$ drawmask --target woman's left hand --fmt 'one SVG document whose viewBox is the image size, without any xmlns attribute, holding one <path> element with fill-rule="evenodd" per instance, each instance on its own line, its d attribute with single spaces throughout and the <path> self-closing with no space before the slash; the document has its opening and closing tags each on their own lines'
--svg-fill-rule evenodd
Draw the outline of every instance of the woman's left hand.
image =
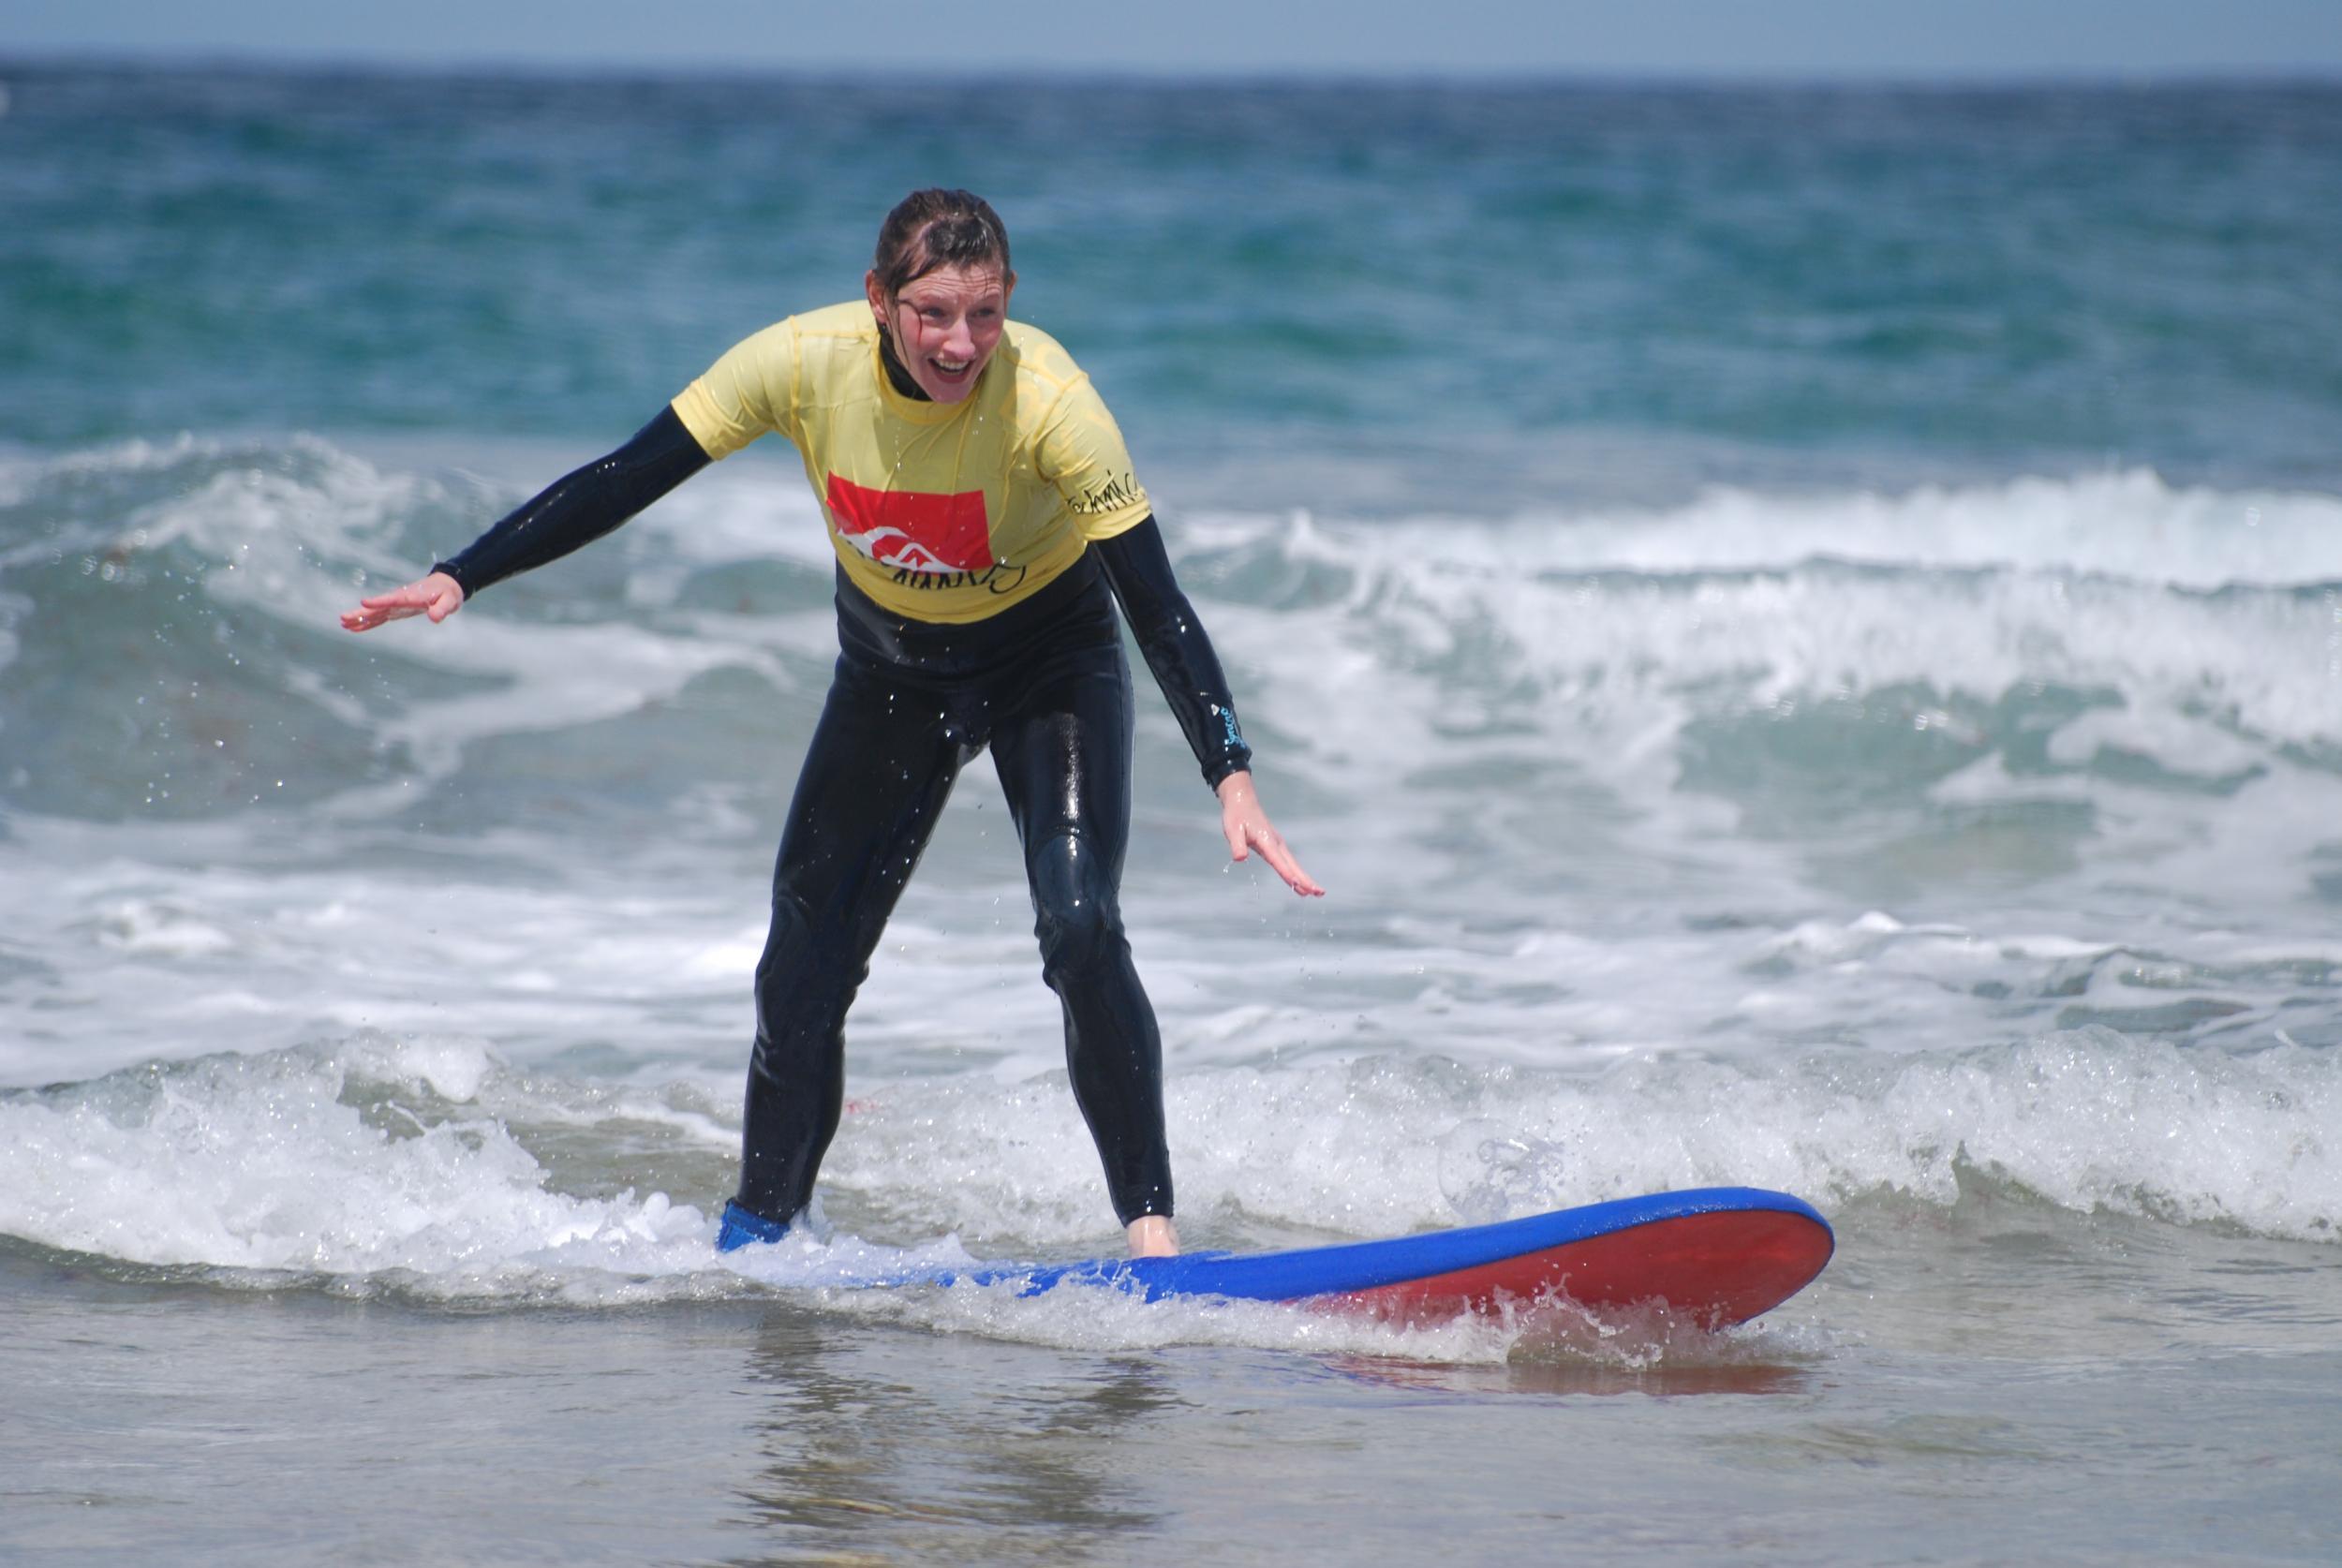
<svg viewBox="0 0 2342 1568">
<path fill-rule="evenodd" d="M 1249 771 L 1238 771 L 1222 780 L 1216 791 L 1222 805 L 1223 827 L 1234 861 L 1243 862 L 1255 848 L 1297 895 L 1322 896 L 1326 891 L 1302 868 L 1261 807 Z"/>
<path fill-rule="evenodd" d="M 424 578 L 391 591 L 361 599 L 360 608 L 343 613 L 339 620 L 345 630 L 361 633 L 399 619 L 425 614 L 436 625 L 455 613 L 466 600 L 465 591 L 452 575 L 435 570 Z"/>
</svg>

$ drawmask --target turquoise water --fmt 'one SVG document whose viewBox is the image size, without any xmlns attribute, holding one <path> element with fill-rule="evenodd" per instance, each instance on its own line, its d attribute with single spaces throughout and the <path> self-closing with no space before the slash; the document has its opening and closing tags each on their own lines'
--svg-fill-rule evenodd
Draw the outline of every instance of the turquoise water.
<svg viewBox="0 0 2342 1568">
<path fill-rule="evenodd" d="M 0 191 L 14 219 L 0 247 L 0 287 L 14 322 L 0 418 L 17 438 L 50 446 L 188 430 L 463 431 L 595 439 L 630 428 L 751 323 L 852 292 L 889 194 L 926 182 L 981 188 L 1012 218 L 1027 314 L 1078 346 L 1143 447 L 1190 461 L 1237 448 L 1410 467 L 1469 451 L 1485 467 L 1450 480 L 1468 510 L 1546 493 L 1559 477 L 1519 449 L 1585 433 L 1994 469 L 2144 464 L 2173 477 L 2333 485 L 2342 374 L 2342 213 L 2314 196 L 2342 184 L 2342 102 L 2331 89 L 1875 91 L 981 85 L 69 74 L 12 71 Z M 1269 479 L 1280 505 L 1317 493 Z"/>
<path fill-rule="evenodd" d="M 2240 87 L 1964 91 L 567 80 L 0 67 L 0 1546 L 203 1561 L 1292 1560 L 1534 1554 L 1563 1539 L 1607 1561 L 2320 1561 L 2331 1554 L 2342 1310 L 2342 90 Z M 886 204 L 928 181 L 985 190 L 1015 237 L 1019 312 L 1066 341 L 1116 409 L 1249 717 L 1267 804 L 1332 897 L 1303 907 L 1224 858 L 1170 716 L 1145 710 L 1126 910 L 1164 1032 L 1182 1226 L 1191 1244 L 1244 1248 L 1400 1233 L 1674 1187 L 1745 1183 L 1799 1192 L 1838 1225 L 1840 1255 L 1811 1292 L 1729 1335 L 1551 1319 L 1405 1332 L 1267 1309 L 1142 1309 L 971 1289 L 854 1295 L 829 1282 L 868 1256 L 1081 1257 L 1116 1240 L 1064 1073 L 997 786 L 970 770 L 855 1009 L 847 1122 L 823 1175 L 823 1237 L 745 1269 L 716 1263 L 773 840 L 835 649 L 819 513 L 785 449 L 727 461 L 589 552 L 496 590 L 448 625 L 347 638 L 332 618 L 633 429 L 729 343 L 781 313 L 850 296 Z"/>
</svg>

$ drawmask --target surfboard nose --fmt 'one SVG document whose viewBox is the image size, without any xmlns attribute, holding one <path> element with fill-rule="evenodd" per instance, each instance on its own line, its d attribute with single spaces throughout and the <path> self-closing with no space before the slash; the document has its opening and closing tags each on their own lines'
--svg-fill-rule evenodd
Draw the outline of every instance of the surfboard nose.
<svg viewBox="0 0 2342 1568">
<path fill-rule="evenodd" d="M 1324 1306 L 1409 1324 L 1443 1321 L 1467 1311 L 1490 1312 L 1507 1301 L 1524 1305 L 1559 1297 L 1596 1310 L 1658 1304 L 1708 1330 L 1750 1321 L 1798 1293 L 1822 1271 L 1834 1252 L 1834 1235 L 1828 1224 L 1811 1213 L 1784 1210 L 1731 1210 L 1662 1218 L 1463 1269 L 1322 1298 Z"/>
</svg>

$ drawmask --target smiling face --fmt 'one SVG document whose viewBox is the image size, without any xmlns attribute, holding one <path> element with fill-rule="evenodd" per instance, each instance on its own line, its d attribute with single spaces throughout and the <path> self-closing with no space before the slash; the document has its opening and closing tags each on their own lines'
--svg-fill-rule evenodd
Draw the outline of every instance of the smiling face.
<svg viewBox="0 0 2342 1568">
<path fill-rule="evenodd" d="M 875 271 L 866 275 L 866 289 L 875 318 L 889 334 L 897 358 L 922 390 L 938 403 L 953 404 L 967 398 L 1000 341 L 1015 277 L 994 266 L 944 265 L 905 284 L 890 300 Z"/>
</svg>

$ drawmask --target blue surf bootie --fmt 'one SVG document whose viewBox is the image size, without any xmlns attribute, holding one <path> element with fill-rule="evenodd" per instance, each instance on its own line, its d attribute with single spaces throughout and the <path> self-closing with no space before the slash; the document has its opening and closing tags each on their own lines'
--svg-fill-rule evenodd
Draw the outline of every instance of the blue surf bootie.
<svg viewBox="0 0 2342 1568">
<path fill-rule="evenodd" d="M 753 1244 L 776 1242 L 783 1238 L 789 1228 L 786 1222 L 768 1220 L 741 1207 L 736 1202 L 728 1202 L 724 1210 L 716 1247 L 720 1253 L 734 1251 Z"/>
</svg>

